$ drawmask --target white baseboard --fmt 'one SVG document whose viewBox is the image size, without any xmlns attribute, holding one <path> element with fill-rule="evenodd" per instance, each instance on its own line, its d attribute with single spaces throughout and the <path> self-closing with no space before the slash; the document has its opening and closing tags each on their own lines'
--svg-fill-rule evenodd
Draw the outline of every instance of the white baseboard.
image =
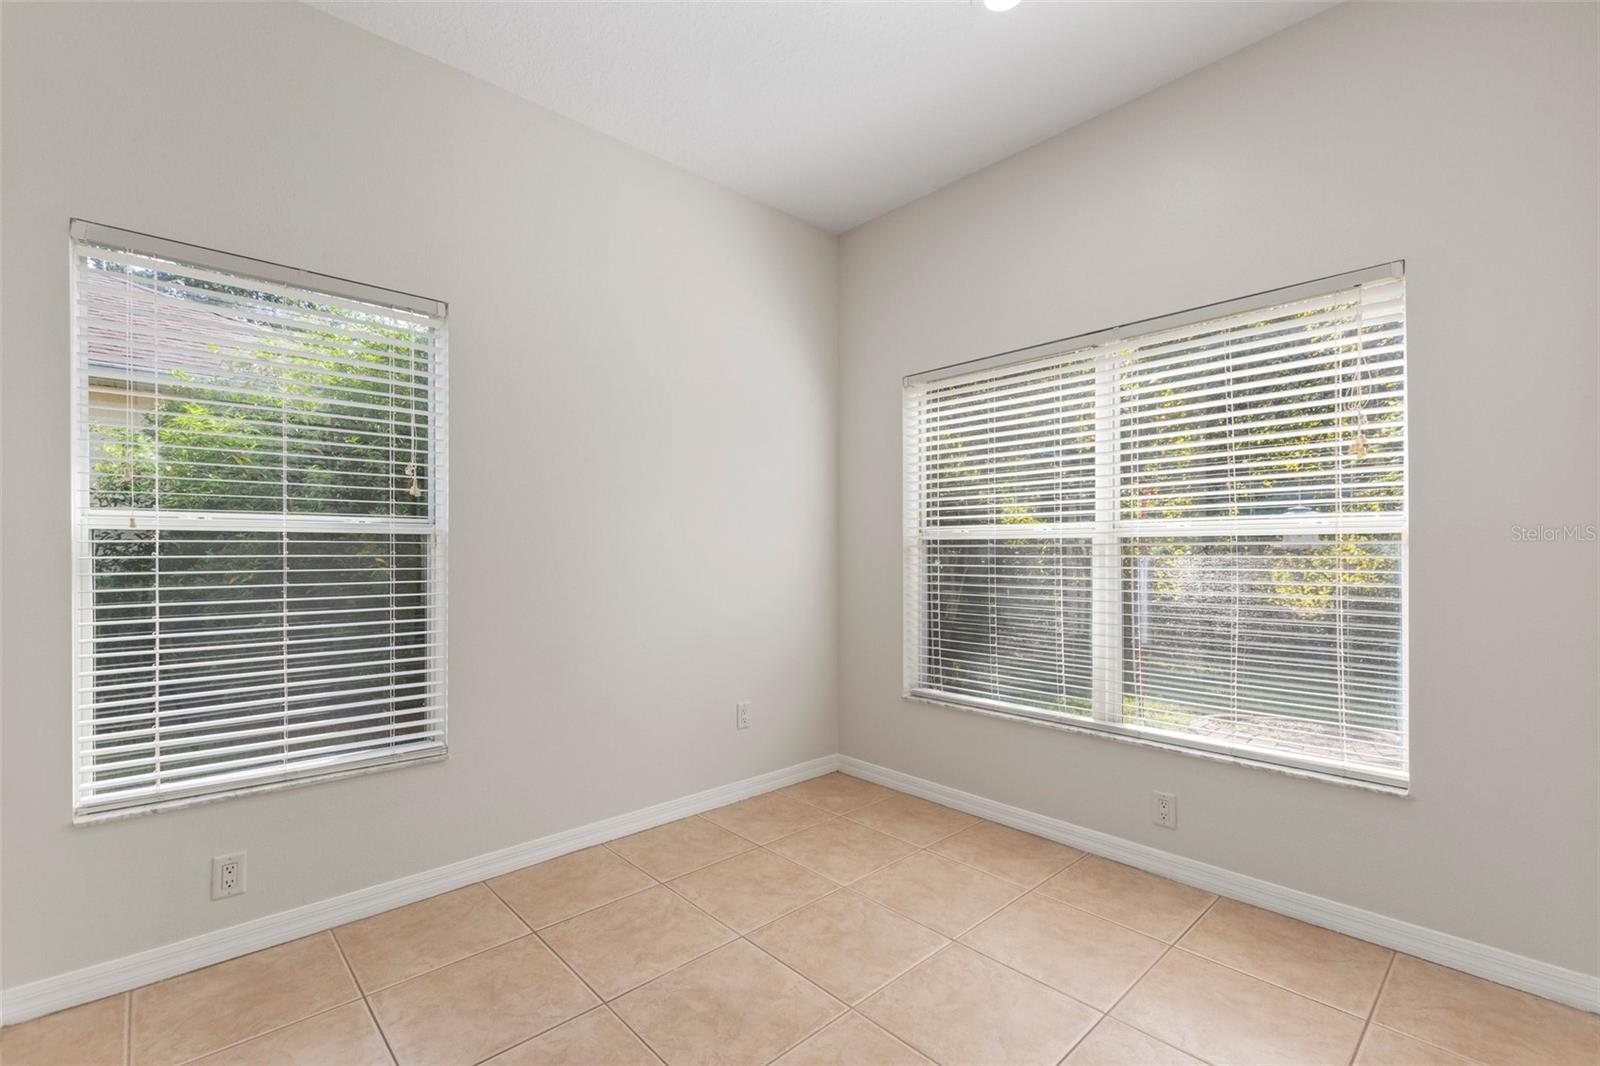
<svg viewBox="0 0 1600 1066">
<path fill-rule="evenodd" d="M 848 756 L 840 756 L 838 768 L 850 774 L 1190 885 L 1400 951 L 1404 953 L 1588 1011 L 1600 1013 L 1600 978 L 1331 900 L 965 792 Z"/>
<path fill-rule="evenodd" d="M 0 991 L 0 1023 L 10 1024 L 70 1007 L 283 943 L 588 847 L 836 770 L 839 756 L 829 755 L 475 857 L 109 961 Z"/>
<path fill-rule="evenodd" d="M 1595 977 L 1225 869 L 975 795 L 848 756 L 829 755 L 402 878 L 0 992 L 0 1022 L 10 1024 L 107 996 L 289 941 L 584 848 L 839 769 L 869 780 L 1191 885 L 1589 1011 L 1600 1011 L 1600 977 Z"/>
</svg>

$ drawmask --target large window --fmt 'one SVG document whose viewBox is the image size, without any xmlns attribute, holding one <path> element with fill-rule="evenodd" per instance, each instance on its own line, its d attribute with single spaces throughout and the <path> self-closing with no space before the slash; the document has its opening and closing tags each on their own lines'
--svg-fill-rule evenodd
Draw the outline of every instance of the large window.
<svg viewBox="0 0 1600 1066">
<path fill-rule="evenodd" d="M 72 224 L 74 448 L 75 809 L 79 816 L 286 783 L 442 755 L 445 743 L 445 308 L 436 302 L 96 225 Z"/>
<path fill-rule="evenodd" d="M 909 696 L 1113 732 L 1124 736 L 1391 785 L 1407 781 L 1405 642 L 1406 497 L 1403 275 L 1396 264 L 908 378 L 905 390 L 907 520 L 906 691 Z"/>
</svg>

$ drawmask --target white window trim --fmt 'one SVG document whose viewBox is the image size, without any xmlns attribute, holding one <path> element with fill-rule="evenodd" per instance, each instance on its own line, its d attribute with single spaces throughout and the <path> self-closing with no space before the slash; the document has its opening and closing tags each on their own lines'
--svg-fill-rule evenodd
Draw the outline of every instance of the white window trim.
<svg viewBox="0 0 1600 1066">
<path fill-rule="evenodd" d="M 72 459 L 70 521 L 72 548 L 71 607 L 69 615 L 73 685 L 69 786 L 73 825 L 87 825 L 442 761 L 448 757 L 448 307 L 445 302 L 333 276 L 74 218 L 69 224 L 68 267 L 71 326 L 70 423 Z M 79 564 L 94 530 L 128 528 L 137 521 L 141 528 L 258 530 L 276 532 L 345 530 L 381 533 L 428 534 L 428 611 L 431 629 L 437 633 L 439 670 L 432 684 L 438 693 L 440 729 L 438 741 L 393 749 L 382 755 L 329 756 L 324 766 L 305 766 L 292 770 L 264 770 L 252 778 L 240 773 L 226 786 L 199 784 L 132 801 L 85 802 L 80 793 L 81 735 L 92 670 L 86 667 L 79 637 L 79 611 L 93 584 Z M 79 396 L 88 394 L 87 368 L 80 357 L 77 254 L 79 244 L 126 250 L 287 288 L 352 300 L 438 321 L 428 413 L 429 514 L 425 520 L 358 516 L 310 517 L 269 513 L 174 511 L 81 507 L 88 494 L 85 418 Z"/>
<path fill-rule="evenodd" d="M 1403 259 L 1383 264 L 908 375 L 903 378 L 903 524 L 905 539 L 902 699 L 913 702 L 974 712 L 1237 765 L 1405 797 L 1411 790 L 1409 756 L 1405 773 L 1358 767 L 1302 755 L 1214 743 L 1197 737 L 1123 724 L 1113 709 L 1122 700 L 1120 638 L 1124 618 L 1118 545 L 1124 537 L 1246 529 L 1264 535 L 1326 531 L 1399 534 L 1401 616 L 1400 641 L 1401 739 L 1409 753 L 1409 586 L 1408 573 L 1409 479 L 1405 481 L 1406 504 L 1399 514 L 1345 514 L 1285 521 L 1277 517 L 1148 519 L 1125 522 L 1118 519 L 1119 479 L 1115 393 L 1119 351 L 1142 335 L 1280 305 L 1369 282 L 1406 276 Z M 924 485 L 911 486 L 913 472 L 922 477 L 914 431 L 914 386 L 988 376 L 1006 367 L 1071 352 L 1093 361 L 1096 387 L 1096 438 L 1113 444 L 1095 451 L 1096 505 L 1093 521 L 1018 525 L 968 526 L 931 533 L 921 525 L 920 500 L 925 497 Z M 925 596 L 922 543 L 927 539 L 1075 536 L 1091 542 L 1093 710 L 1086 718 L 919 686 L 918 663 L 926 632 L 922 609 Z"/>
</svg>

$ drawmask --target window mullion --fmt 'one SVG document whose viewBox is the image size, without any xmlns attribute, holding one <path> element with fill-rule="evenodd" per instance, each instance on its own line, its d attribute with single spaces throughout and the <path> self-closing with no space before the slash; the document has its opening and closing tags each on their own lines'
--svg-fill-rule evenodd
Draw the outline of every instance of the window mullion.
<svg viewBox="0 0 1600 1066">
<path fill-rule="evenodd" d="M 1120 473 L 1118 467 L 1118 401 L 1117 378 L 1120 361 L 1117 355 L 1110 353 L 1096 362 L 1095 436 L 1095 519 L 1092 543 L 1092 573 L 1091 630 L 1093 685 L 1093 719 L 1102 723 L 1122 721 L 1122 658 L 1121 654 L 1122 600 L 1120 585 L 1120 544 L 1116 533 L 1120 490 Z"/>
</svg>

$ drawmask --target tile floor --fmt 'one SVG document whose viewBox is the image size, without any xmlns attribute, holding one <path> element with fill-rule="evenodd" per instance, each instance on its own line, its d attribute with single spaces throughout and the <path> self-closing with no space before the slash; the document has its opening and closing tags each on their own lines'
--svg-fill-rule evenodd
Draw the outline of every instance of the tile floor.
<svg viewBox="0 0 1600 1066">
<path fill-rule="evenodd" d="M 833 774 L 540 864 L 326 932 L 6 1029 L 0 1039 L 4 1066 L 115 1064 L 580 1064 L 1165 1063 L 1592 1063 L 1600 1060 L 1599 1017 L 1185 886 L 848 776 Z"/>
</svg>

